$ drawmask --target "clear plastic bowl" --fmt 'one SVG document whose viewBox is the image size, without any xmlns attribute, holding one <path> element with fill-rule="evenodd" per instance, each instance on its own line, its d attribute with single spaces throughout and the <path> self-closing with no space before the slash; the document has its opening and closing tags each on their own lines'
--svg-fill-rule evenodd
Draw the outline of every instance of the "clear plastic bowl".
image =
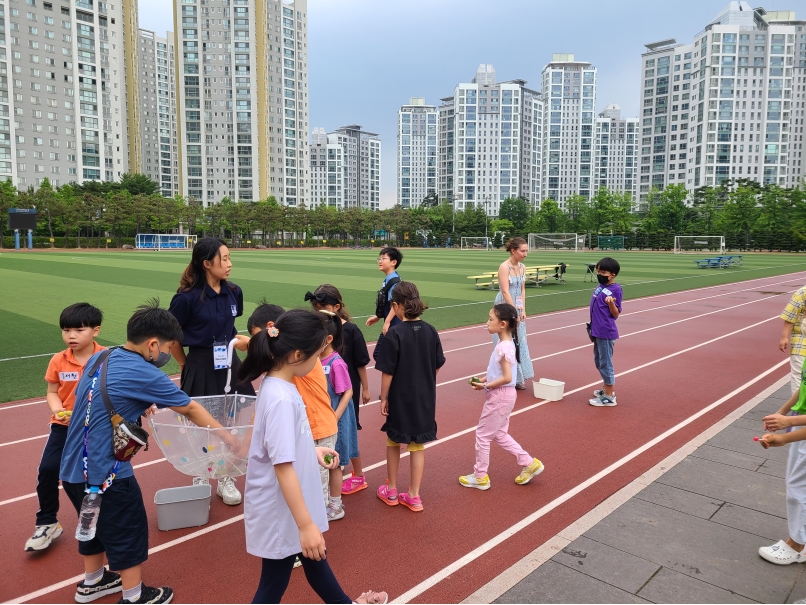
<svg viewBox="0 0 806 605">
<path fill-rule="evenodd" d="M 245 474 L 247 465 L 256 405 L 256 397 L 236 394 L 193 398 L 203 407 L 225 428 L 213 429 L 196 426 L 184 417 L 167 408 L 159 410 L 148 418 L 154 440 L 174 468 L 184 474 L 195 477 L 218 478 L 225 476 L 236 477 Z M 223 442 L 219 436 L 224 430 L 238 439 L 238 447 L 232 448 Z"/>
</svg>

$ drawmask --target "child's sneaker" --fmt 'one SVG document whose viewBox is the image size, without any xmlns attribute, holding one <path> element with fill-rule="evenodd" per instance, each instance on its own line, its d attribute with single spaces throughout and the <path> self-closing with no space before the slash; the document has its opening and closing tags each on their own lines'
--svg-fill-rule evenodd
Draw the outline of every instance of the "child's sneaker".
<svg viewBox="0 0 806 605">
<path fill-rule="evenodd" d="M 342 519 L 345 515 L 344 507 L 342 506 L 334 507 L 329 504 L 326 508 L 328 521 L 334 521 Z"/>
<path fill-rule="evenodd" d="M 388 593 L 384 592 L 367 591 L 355 599 L 354 603 L 361 604 L 384 604 L 388 602 Z"/>
<path fill-rule="evenodd" d="M 541 461 L 536 458 L 535 457 L 529 466 L 523 467 L 521 474 L 518 475 L 515 480 L 516 484 L 524 485 L 530 482 L 533 477 L 542 473 L 545 468 Z"/>
<path fill-rule="evenodd" d="M 136 601 L 131 601 L 124 599 L 118 601 L 119 604 L 166 604 L 171 602 L 174 595 L 172 589 L 166 586 L 159 588 L 150 587 L 142 585 L 140 597 Z"/>
<path fill-rule="evenodd" d="M 784 541 L 781 540 L 773 545 L 759 548 L 759 555 L 764 559 L 772 563 L 779 565 L 787 565 L 795 563 L 802 563 L 806 562 L 806 556 L 793 549 Z"/>
<path fill-rule="evenodd" d="M 63 533 L 62 526 L 58 523 L 43 525 L 37 525 L 33 534 L 26 542 L 25 547 L 25 551 L 39 551 L 44 550 L 49 547 L 51 543 Z"/>
<path fill-rule="evenodd" d="M 379 487 L 377 491 L 377 496 L 386 504 L 390 506 L 396 506 L 399 504 L 398 495 L 397 489 L 388 487 L 388 479 L 386 484 Z"/>
<path fill-rule="evenodd" d="M 78 603 L 89 603 L 103 597 L 103 596 L 116 593 L 122 591 L 122 584 L 120 575 L 116 573 L 104 569 L 103 576 L 97 584 L 86 586 L 83 580 L 77 585 L 74 600 Z"/>
<path fill-rule="evenodd" d="M 218 496 L 222 498 L 224 504 L 231 506 L 239 505 L 242 501 L 242 496 L 237 488 L 233 479 L 228 476 L 223 476 L 218 481 L 216 492 Z"/>
<path fill-rule="evenodd" d="M 411 496 L 407 493 L 401 493 L 399 496 L 400 505 L 401 504 L 406 507 L 415 512 L 423 512 L 423 506 L 421 498 L 418 496 Z"/>
<path fill-rule="evenodd" d="M 357 477 L 355 476 L 351 476 L 343 481 L 342 488 L 342 494 L 345 495 L 352 494 L 367 488 L 368 485 L 364 476 Z"/>
<path fill-rule="evenodd" d="M 613 407 L 617 405 L 616 397 L 615 395 L 609 396 L 603 394 L 601 395 L 589 400 L 589 404 L 593 406 L 600 407 Z"/>
<path fill-rule="evenodd" d="M 459 477 L 459 482 L 463 487 L 473 488 L 484 491 L 490 489 L 491 483 L 488 475 L 487 474 L 482 478 L 476 477 L 474 473 L 468 475 Z"/>
</svg>

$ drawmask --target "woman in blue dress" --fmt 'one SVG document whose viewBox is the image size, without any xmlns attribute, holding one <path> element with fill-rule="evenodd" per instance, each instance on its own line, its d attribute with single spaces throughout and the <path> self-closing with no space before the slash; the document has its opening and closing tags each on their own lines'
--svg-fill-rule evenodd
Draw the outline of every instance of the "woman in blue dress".
<svg viewBox="0 0 806 605">
<path fill-rule="evenodd" d="M 499 291 L 494 304 L 505 303 L 512 305 L 518 310 L 519 320 L 517 331 L 519 344 L 520 360 L 517 369 L 516 389 L 525 390 L 525 380 L 533 378 L 534 372 L 528 346 L 526 330 L 525 298 L 525 266 L 522 261 L 528 256 L 528 244 L 522 237 L 513 237 L 507 242 L 506 249 L 511 256 L 499 266 L 498 275 Z M 498 342 L 497 335 L 493 335 L 493 341 L 496 346 Z"/>
</svg>

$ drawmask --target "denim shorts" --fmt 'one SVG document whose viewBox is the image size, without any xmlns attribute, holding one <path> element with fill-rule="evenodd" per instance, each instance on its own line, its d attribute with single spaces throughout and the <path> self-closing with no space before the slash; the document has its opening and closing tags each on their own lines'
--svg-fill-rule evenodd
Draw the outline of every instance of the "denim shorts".
<svg viewBox="0 0 806 605">
<path fill-rule="evenodd" d="M 612 339 L 608 339 L 596 338 L 594 344 L 594 361 L 596 366 L 599 371 L 605 385 L 615 385 L 615 374 L 612 359 L 616 340 Z"/>
</svg>

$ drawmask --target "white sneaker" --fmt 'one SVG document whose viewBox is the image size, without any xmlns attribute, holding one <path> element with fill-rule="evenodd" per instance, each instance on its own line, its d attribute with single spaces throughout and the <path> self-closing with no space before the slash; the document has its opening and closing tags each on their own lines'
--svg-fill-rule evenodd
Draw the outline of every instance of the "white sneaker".
<svg viewBox="0 0 806 605">
<path fill-rule="evenodd" d="M 242 496 L 236 487 L 234 481 L 231 477 L 223 477 L 218 480 L 216 494 L 221 497 L 226 505 L 232 506 L 239 505 L 242 500 Z"/>
<path fill-rule="evenodd" d="M 326 507 L 328 522 L 342 519 L 345 515 L 344 506 L 339 506 L 338 508 L 334 508 L 329 505 Z"/>
<path fill-rule="evenodd" d="M 781 565 L 787 565 L 795 563 L 802 563 L 806 562 L 806 556 L 794 550 L 782 540 L 773 545 L 759 548 L 759 555 L 764 559 L 774 564 Z"/>
<path fill-rule="evenodd" d="M 25 545 L 25 551 L 39 551 L 44 550 L 49 547 L 51 543 L 64 532 L 61 526 L 58 522 L 54 524 L 42 525 L 37 525 L 33 534 L 27 541 Z"/>
<path fill-rule="evenodd" d="M 602 395 L 589 400 L 589 404 L 593 406 L 600 407 L 613 407 L 617 405 L 615 393 L 613 396 L 609 396 L 602 394 Z"/>
<path fill-rule="evenodd" d="M 192 485 L 209 485 L 209 480 L 208 478 L 200 477 L 194 477 L 193 480 Z"/>
</svg>

